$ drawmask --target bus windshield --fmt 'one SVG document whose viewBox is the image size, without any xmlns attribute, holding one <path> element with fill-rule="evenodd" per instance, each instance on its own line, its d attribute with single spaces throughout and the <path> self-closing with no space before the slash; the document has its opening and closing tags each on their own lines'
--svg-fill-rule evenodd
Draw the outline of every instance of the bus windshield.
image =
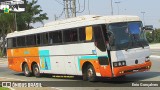
<svg viewBox="0 0 160 90">
<path fill-rule="evenodd" d="M 142 23 L 140 22 L 122 22 L 118 23 L 114 23 L 110 24 L 109 23 L 108 30 L 113 33 L 114 37 L 114 44 L 111 45 L 112 50 L 125 50 L 123 49 L 127 50 L 132 48 L 136 48 L 143 47 L 144 49 L 144 46 L 148 46 L 148 43 L 145 37 L 145 34 L 143 29 L 142 28 Z"/>
</svg>

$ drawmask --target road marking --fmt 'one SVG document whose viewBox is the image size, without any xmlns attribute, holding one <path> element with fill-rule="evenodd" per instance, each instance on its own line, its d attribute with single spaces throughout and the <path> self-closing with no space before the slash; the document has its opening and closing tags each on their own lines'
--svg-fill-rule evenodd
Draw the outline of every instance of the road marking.
<svg viewBox="0 0 160 90">
<path fill-rule="evenodd" d="M 2 63 L 9 63 L 6 61 L 0 61 L 0 65 Z"/>
<path fill-rule="evenodd" d="M 7 67 L 8 65 L 8 61 L 4 60 L 0 60 L 0 67 Z"/>
<path fill-rule="evenodd" d="M 156 55 L 152 55 L 149 57 L 154 58 L 160 58 L 160 56 Z"/>
<path fill-rule="evenodd" d="M 6 87 L 9 88 L 11 90 L 15 90 L 15 89 L 11 87 Z"/>
<path fill-rule="evenodd" d="M 53 89 L 60 90 L 64 90 L 59 88 L 54 87 L 50 87 Z"/>
<path fill-rule="evenodd" d="M 4 77 L 0 77 L 0 79 L 9 79 L 21 81 L 25 81 L 25 80 L 12 78 Z"/>
</svg>

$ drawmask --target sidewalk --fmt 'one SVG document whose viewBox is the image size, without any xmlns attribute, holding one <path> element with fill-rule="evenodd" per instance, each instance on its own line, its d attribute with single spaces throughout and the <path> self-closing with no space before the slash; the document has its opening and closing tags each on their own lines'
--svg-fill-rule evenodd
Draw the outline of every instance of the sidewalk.
<svg viewBox="0 0 160 90">
<path fill-rule="evenodd" d="M 8 63 L 7 58 L 0 58 L 0 67 L 7 67 Z"/>
</svg>

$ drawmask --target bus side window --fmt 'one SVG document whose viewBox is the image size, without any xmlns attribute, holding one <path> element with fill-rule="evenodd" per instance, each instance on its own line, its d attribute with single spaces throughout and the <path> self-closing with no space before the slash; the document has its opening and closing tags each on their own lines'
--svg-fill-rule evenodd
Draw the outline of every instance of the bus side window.
<svg viewBox="0 0 160 90">
<path fill-rule="evenodd" d="M 78 38 L 77 29 L 69 29 L 71 30 L 66 30 L 62 31 L 64 32 L 64 42 L 74 42 L 78 41 Z"/>
<path fill-rule="evenodd" d="M 85 27 L 81 27 L 83 28 L 79 28 L 79 40 L 81 41 L 85 41 L 86 40 L 86 36 Z"/>
<path fill-rule="evenodd" d="M 36 45 L 36 35 L 29 35 L 27 36 L 26 37 L 27 42 L 26 40 L 27 47 L 28 46 Z"/>
<path fill-rule="evenodd" d="M 16 47 L 14 45 L 13 38 L 8 38 L 7 41 L 7 47 L 9 48 Z"/>
<path fill-rule="evenodd" d="M 48 44 L 48 33 L 43 33 L 41 34 L 42 44 Z"/>
<path fill-rule="evenodd" d="M 41 43 L 41 41 L 40 34 L 37 34 L 37 39 L 36 39 L 37 41 L 37 45 L 40 45 Z"/>
<path fill-rule="evenodd" d="M 13 38 L 13 47 L 16 47 L 17 46 L 17 42 L 16 38 Z"/>
<path fill-rule="evenodd" d="M 60 31 L 55 31 L 53 32 L 49 32 L 49 44 L 51 44 L 62 43 L 62 32 Z"/>
<path fill-rule="evenodd" d="M 104 36 L 102 32 L 102 28 L 99 26 L 95 26 L 93 27 L 94 31 L 95 41 L 95 45 L 98 49 L 102 51 L 106 51 L 105 41 L 103 36 Z"/>
<path fill-rule="evenodd" d="M 17 37 L 17 46 L 18 46 L 22 47 L 26 45 L 25 42 L 25 36 L 20 36 L 22 37 Z"/>
</svg>

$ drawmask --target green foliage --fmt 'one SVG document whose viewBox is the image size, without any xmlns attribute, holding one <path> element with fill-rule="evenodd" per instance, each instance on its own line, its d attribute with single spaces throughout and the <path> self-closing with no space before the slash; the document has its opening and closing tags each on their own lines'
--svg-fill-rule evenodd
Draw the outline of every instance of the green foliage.
<svg viewBox="0 0 160 90">
<path fill-rule="evenodd" d="M 9 90 L 9 88 L 4 87 L 0 87 L 0 90 Z"/>
<path fill-rule="evenodd" d="M 42 13 L 43 9 L 42 11 L 40 5 L 37 5 L 38 0 L 33 0 L 30 2 L 26 1 L 27 5 L 26 8 L 26 12 L 17 14 L 17 21 L 18 29 L 21 30 L 33 28 L 31 25 L 31 23 L 42 22 L 40 23 L 44 24 L 43 21 L 44 20 L 48 20 L 47 13 Z"/>
<path fill-rule="evenodd" d="M 146 32 L 146 37 L 149 43 L 160 43 L 160 29 L 155 29 L 154 31 L 150 32 Z"/>
<path fill-rule="evenodd" d="M 0 38 L 3 38 L 3 42 L 1 43 L 0 44 L 0 49 L 1 53 L 0 53 L 3 57 L 5 55 L 6 51 L 5 47 L 6 43 L 6 39 L 5 38 L 7 34 L 16 30 L 16 24 L 17 23 L 18 32 L 19 31 L 28 29 L 33 28 L 31 25 L 31 23 L 41 22 L 43 25 L 43 20 L 47 20 L 48 18 L 46 13 L 42 13 L 43 10 L 41 9 L 40 5 L 37 5 L 38 0 L 33 0 L 30 2 L 26 1 L 26 12 L 20 13 L 15 13 L 17 14 L 11 13 L 4 13 L 6 14 L 2 13 L 0 15 Z M 16 17 L 16 23 L 15 22 L 15 15 Z"/>
<path fill-rule="evenodd" d="M 15 26 L 14 21 L 14 14 L 2 14 L 4 13 L 0 14 L 0 33 L 2 34 L 6 34 L 13 31 Z"/>
</svg>

